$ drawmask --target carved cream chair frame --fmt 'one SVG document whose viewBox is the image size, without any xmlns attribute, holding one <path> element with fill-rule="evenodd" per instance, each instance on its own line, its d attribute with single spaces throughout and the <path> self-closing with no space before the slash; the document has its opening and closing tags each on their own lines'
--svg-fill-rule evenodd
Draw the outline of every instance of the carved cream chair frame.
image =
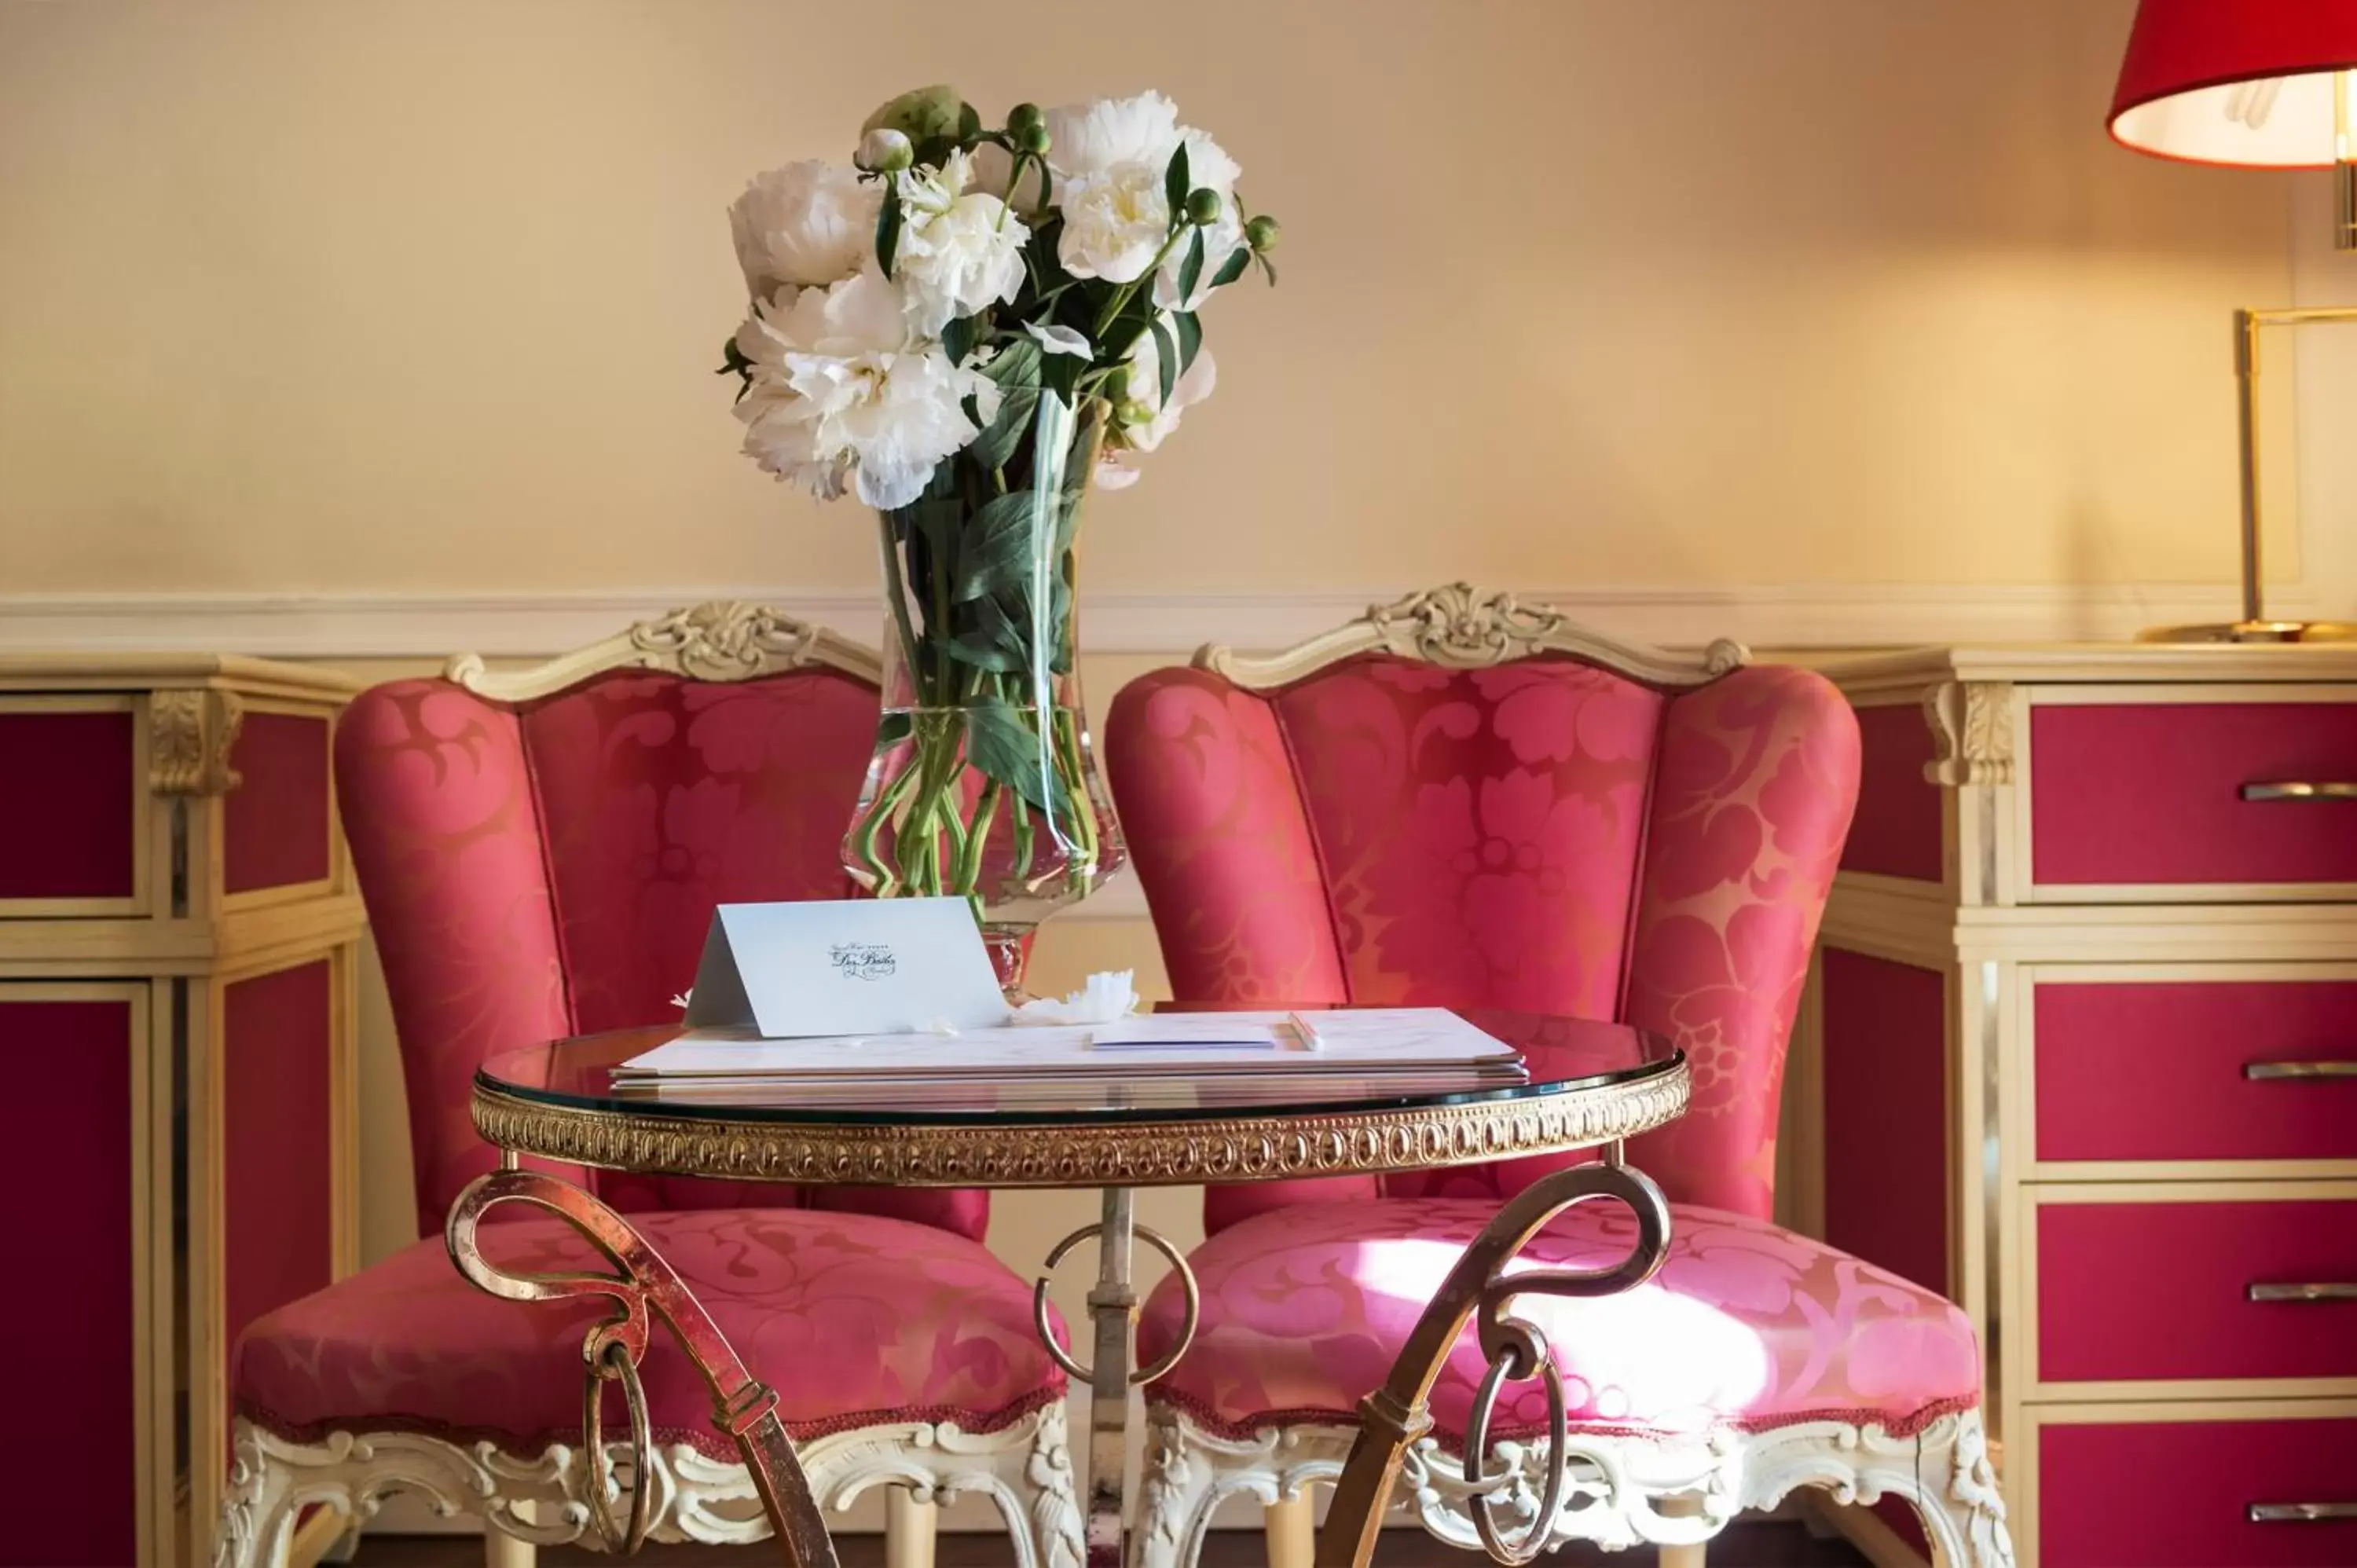
<svg viewBox="0 0 2357 1568">
<path fill-rule="evenodd" d="M 299 1516 L 316 1504 L 337 1511 L 356 1530 L 394 1492 L 415 1493 L 444 1519 L 470 1513 L 484 1520 L 487 1568 L 531 1568 L 539 1544 L 601 1545 L 585 1488 L 588 1469 L 576 1445 L 555 1444 L 534 1458 L 517 1458 L 487 1443 L 464 1444 L 409 1432 L 333 1432 L 318 1444 L 291 1443 L 240 1417 L 234 1423 L 231 1478 L 214 1552 L 215 1568 L 278 1568 L 287 1561 Z M 1017 1568 L 1079 1568 L 1082 1532 L 1062 1401 L 994 1433 L 974 1434 L 948 1423 L 888 1423 L 828 1435 L 795 1448 L 821 1508 L 846 1509 L 869 1488 L 885 1487 L 887 1568 L 931 1568 L 940 1502 L 974 1494 L 996 1506 L 1013 1538 Z M 712 601 L 636 624 L 596 644 L 523 669 L 495 671 L 471 652 L 449 659 L 442 673 L 456 685 L 496 702 L 531 702 L 610 671 L 644 670 L 709 682 L 745 681 L 817 665 L 881 684 L 879 655 L 856 641 L 753 602 Z M 644 1483 L 653 1487 L 651 1539 L 723 1544 L 769 1539 L 771 1530 L 747 1466 L 679 1444 L 655 1450 Z M 608 1469 L 635 1489 L 627 1440 L 608 1444 Z"/>
<path fill-rule="evenodd" d="M 1575 1432 L 1566 1445 L 1567 1481 L 1543 1549 L 1578 1540 L 1612 1549 L 1653 1545 L 1664 1568 L 1702 1568 L 1706 1542 L 1742 1512 L 1774 1509 L 1798 1489 L 1825 1492 L 1836 1505 L 1869 1504 L 1892 1496 L 1913 1506 L 1939 1558 L 1953 1568 L 2007 1568 L 2013 1558 L 1979 1410 L 1940 1416 L 1921 1432 L 1895 1436 L 1879 1426 L 1821 1420 L 1748 1434 L 1727 1431 L 1689 1440 L 1629 1439 Z M 1453 670 L 1485 668 L 1555 651 L 1661 689 L 1694 690 L 1745 665 L 1749 650 L 1724 639 L 1692 655 L 1620 641 L 1579 625 L 1559 611 L 1459 582 L 1410 595 L 1282 652 L 1257 657 L 1207 644 L 1191 662 L 1249 691 L 1271 691 L 1361 653 L 1379 651 Z M 1313 1422 L 1263 1429 L 1243 1441 L 1207 1432 L 1177 1408 L 1149 1404 L 1137 1568 L 1192 1568 L 1215 1510 L 1228 1499 L 1247 1496 L 1262 1502 L 1271 1568 L 1308 1568 L 1317 1552 L 1310 1487 L 1340 1477 L 1358 1428 Z M 1430 1534 L 1457 1547 L 1480 1550 L 1475 1490 L 1464 1479 L 1463 1460 L 1428 1435 L 1408 1447 L 1394 1499 Z M 1534 1528 L 1549 1467 L 1543 1442 L 1495 1444 L 1484 1474 L 1512 1476 L 1492 1507 Z"/>
</svg>

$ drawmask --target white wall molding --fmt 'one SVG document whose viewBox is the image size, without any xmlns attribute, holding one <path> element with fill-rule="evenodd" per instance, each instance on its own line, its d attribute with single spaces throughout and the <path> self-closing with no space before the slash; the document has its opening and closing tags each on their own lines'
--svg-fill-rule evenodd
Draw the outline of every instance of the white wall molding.
<svg viewBox="0 0 2357 1568">
<path fill-rule="evenodd" d="M 0 596 L 0 653 L 39 650 L 132 651 L 199 650 L 317 660 L 436 659 L 465 650 L 494 657 L 542 657 L 586 646 L 635 620 L 710 598 L 752 598 L 871 641 L 879 634 L 877 603 L 868 592 L 737 585 L 622 593 L 514 595 L 130 596 Z M 1525 600 L 1555 604 L 1604 631 L 1664 646 L 1695 646 L 1731 635 L 1758 648 L 1792 650 L 1948 642 L 2121 639 L 2147 625 L 2230 619 L 2236 598 L 2233 587 L 1824 585 L 1746 587 L 1606 586 L 1584 589 L 1516 589 Z M 1406 591 L 1405 587 L 1345 590 L 1099 595 L 1083 597 L 1083 643 L 1098 652 L 1181 658 L 1205 641 L 1267 650 L 1299 641 Z M 1125 871 L 1065 918 L 1145 919 L 1147 912 L 1135 878 Z M 2287 584 L 2270 599 L 2277 615 L 2316 615 L 2312 591 Z"/>
<path fill-rule="evenodd" d="M 877 601 L 868 592 L 743 585 L 612 593 L 289 595 L 0 596 L 0 652 L 220 650 L 270 657 L 334 660 L 439 658 L 462 650 L 496 657 L 541 657 L 585 646 L 637 619 L 710 598 L 753 598 L 866 639 L 877 636 Z M 1759 648 L 1788 650 L 1902 646 L 1935 642 L 2118 639 L 2149 625 L 2232 618 L 2236 593 L 2230 585 L 1788 585 L 1726 587 L 1629 586 L 1515 590 L 1524 600 L 1553 604 L 1613 635 L 1669 646 L 1695 646 L 1730 635 Z M 1083 597 L 1083 644 L 1103 653 L 1182 655 L 1206 641 L 1267 650 L 1300 640 L 1421 584 L 1339 590 L 1089 595 Z M 2270 598 L 2278 615 L 2317 614 L 2312 588 L 2285 584 Z"/>
</svg>

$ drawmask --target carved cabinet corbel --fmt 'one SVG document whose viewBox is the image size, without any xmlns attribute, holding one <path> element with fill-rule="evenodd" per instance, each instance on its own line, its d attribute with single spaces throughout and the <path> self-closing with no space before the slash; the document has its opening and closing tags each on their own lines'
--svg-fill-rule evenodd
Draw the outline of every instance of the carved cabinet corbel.
<svg viewBox="0 0 2357 1568">
<path fill-rule="evenodd" d="M 355 975 L 363 920 L 334 812 L 330 745 L 333 724 L 357 683 L 320 670 L 214 655 L 0 655 L 0 1144 L 15 1262 L 5 1469 L 38 1494 L 0 1534 L 0 1564 L 158 1567 L 202 1561 L 228 1464 L 227 1356 L 243 1323 L 356 1265 L 352 1113 Z"/>
<path fill-rule="evenodd" d="M 1828 665 L 1861 716 L 1864 785 L 1796 1031 L 1791 1082 L 1796 1219 L 1830 1241 L 1952 1296 L 1973 1316 L 1987 1358 L 1994 1452 L 2024 1568 L 2127 1563 L 2357 1562 L 2357 647 L 2118 645 L 1932 649 Z M 1879 1563 L 1910 1562 L 1905 1523 L 1852 1517 L 1845 1521 Z"/>
</svg>

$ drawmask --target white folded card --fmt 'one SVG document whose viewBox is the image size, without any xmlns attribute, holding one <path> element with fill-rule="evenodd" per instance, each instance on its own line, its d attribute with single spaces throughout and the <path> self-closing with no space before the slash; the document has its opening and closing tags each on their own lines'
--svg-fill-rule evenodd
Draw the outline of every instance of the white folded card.
<svg viewBox="0 0 2357 1568">
<path fill-rule="evenodd" d="M 753 1028 L 764 1038 L 899 1033 L 944 1027 L 960 1030 L 1001 1025 L 1009 1015 L 969 906 L 959 897 L 722 905 L 714 913 L 683 1022 L 692 1028 Z"/>
</svg>

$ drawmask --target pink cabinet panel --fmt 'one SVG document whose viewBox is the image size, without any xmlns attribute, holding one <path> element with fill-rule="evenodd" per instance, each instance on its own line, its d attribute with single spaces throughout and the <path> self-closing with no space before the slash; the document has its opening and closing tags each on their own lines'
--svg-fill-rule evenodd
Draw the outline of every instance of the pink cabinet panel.
<svg viewBox="0 0 2357 1568">
<path fill-rule="evenodd" d="M 1940 972 L 1829 947 L 1820 957 L 1825 1122 L 1824 1232 L 1829 1242 L 1933 1290 L 1949 1290 L 1946 1239 L 1945 1000 Z"/>
<path fill-rule="evenodd" d="M 223 799 L 223 887 L 231 895 L 320 882 L 332 875 L 330 723 L 325 715 L 258 711 L 245 714 L 231 760 L 242 782 Z"/>
<path fill-rule="evenodd" d="M 1861 787 L 1859 801 L 1840 862 L 1840 869 L 1937 883 L 1943 877 L 1943 818 L 1941 790 L 1928 780 L 1924 771 L 1934 757 L 1932 734 L 1921 705 L 1908 703 L 1865 707 L 1858 711 L 1861 744 Z"/>
<path fill-rule="evenodd" d="M 2343 1568 L 2357 1562 L 2357 1520 L 2257 1523 L 2247 1517 L 2253 1504 L 2357 1501 L 2357 1419 L 2043 1425 L 2039 1432 L 2039 1556 L 2040 1568 Z"/>
<path fill-rule="evenodd" d="M 221 1043 L 223 1053 L 224 1315 L 221 1341 L 224 1352 L 254 1317 L 330 1283 L 334 1277 L 333 964 L 324 957 L 310 962 L 226 984 Z"/>
<path fill-rule="evenodd" d="M 2357 703 L 2256 702 L 2231 703 L 2037 704 L 2030 711 L 2032 866 L 2040 886 L 2357 883 L 2357 801 L 2252 801 L 2239 796 L 2245 782 L 2357 782 Z"/>
<path fill-rule="evenodd" d="M 0 1434 L 0 1466 L 38 1494 L 14 1509 L 0 1540 L 0 1565 L 23 1568 L 119 1568 L 136 1560 L 137 1479 L 134 1434 L 145 1420 L 133 1369 L 139 1310 L 134 1285 L 135 1155 L 132 1144 L 135 1010 L 130 1000 L 18 1000 L 0 983 L 0 1065 L 25 1091 L 0 1097 L 0 1182 L 10 1196 L 9 1251 L 30 1272 L 18 1281 L 7 1397 L 19 1414 Z"/>
<path fill-rule="evenodd" d="M 135 793 L 135 714 L 128 707 L 102 711 L 0 710 L 0 757 L 11 760 L 0 772 L 0 902 L 20 899 L 129 899 L 135 895 L 135 845 L 142 825 Z"/>
<path fill-rule="evenodd" d="M 2357 1058 L 2357 981 L 2063 983 L 2048 980 L 2034 990 L 2036 1086 L 2035 1150 L 2041 1161 L 2299 1160 L 2357 1159 L 2357 1079 L 2247 1079 L 2246 1064 Z"/>
<path fill-rule="evenodd" d="M 2357 1283 L 2357 1201 L 2287 1200 L 2266 1201 L 2042 1204 L 2037 1208 L 2038 1374 L 2045 1381 L 2357 1377 L 2357 1300 L 2252 1301 L 2250 1286 Z"/>
</svg>

